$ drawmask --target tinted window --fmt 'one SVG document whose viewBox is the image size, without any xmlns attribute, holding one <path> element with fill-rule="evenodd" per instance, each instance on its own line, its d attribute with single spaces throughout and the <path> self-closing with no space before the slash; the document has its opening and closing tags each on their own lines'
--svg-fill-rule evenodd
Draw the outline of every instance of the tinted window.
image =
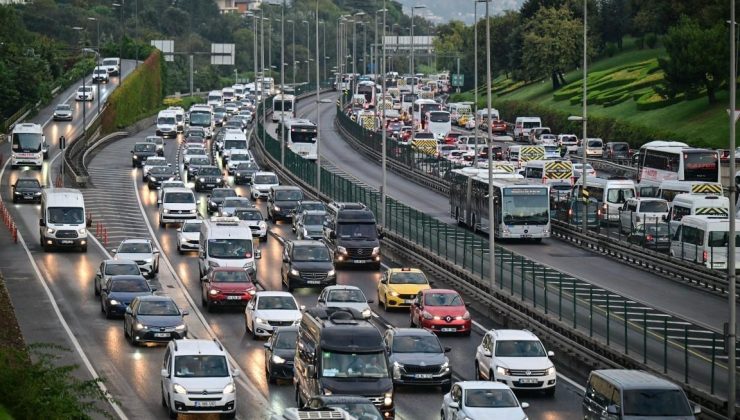
<svg viewBox="0 0 740 420">
<path fill-rule="evenodd" d="M 328 250 L 325 246 L 295 246 L 293 250 L 293 261 L 330 261 L 330 256 Z"/>
<path fill-rule="evenodd" d="M 47 209 L 47 222 L 53 224 L 82 224 L 84 221 L 84 212 L 82 208 L 78 207 L 51 207 Z"/>
<path fill-rule="evenodd" d="M 127 242 L 120 245 L 118 249 L 118 253 L 151 253 L 151 244 L 144 242 Z"/>
<path fill-rule="evenodd" d="M 650 417 L 677 416 L 691 416 L 692 412 L 685 395 L 681 391 L 676 389 L 672 390 L 658 389 L 652 390 L 647 389 L 643 390 L 628 390 L 624 391 L 623 402 L 623 415 L 627 416 Z"/>
<path fill-rule="evenodd" d="M 216 271 L 213 276 L 213 281 L 218 282 L 231 282 L 242 283 L 249 282 L 248 274 L 244 271 Z"/>
<path fill-rule="evenodd" d="M 291 190 L 289 191 L 277 191 L 275 194 L 275 200 L 284 201 L 298 201 L 302 199 L 303 195 L 301 191 Z"/>
<path fill-rule="evenodd" d="M 495 348 L 495 355 L 499 357 L 545 357 L 546 355 L 544 348 L 540 342 L 535 340 L 497 340 Z"/>
<path fill-rule="evenodd" d="M 427 284 L 428 282 L 424 274 L 419 272 L 397 272 L 390 277 L 390 284 Z"/>
<path fill-rule="evenodd" d="M 161 316 L 180 316 L 180 311 L 174 302 L 170 300 L 144 300 L 146 301 L 141 301 L 138 310 L 138 315 Z"/>
<path fill-rule="evenodd" d="M 106 266 L 105 273 L 107 275 L 140 275 L 140 270 L 136 264 L 109 264 Z"/>
<path fill-rule="evenodd" d="M 393 340 L 393 344 L 392 351 L 396 353 L 441 353 L 442 351 L 439 341 L 435 336 L 396 336 Z"/>
<path fill-rule="evenodd" d="M 424 302 L 426 305 L 433 306 L 459 306 L 463 305 L 462 299 L 458 294 L 454 293 L 430 293 L 425 295 Z"/>
<path fill-rule="evenodd" d="M 658 201 L 649 201 L 640 203 L 640 212 L 668 212 L 668 206 L 666 202 Z"/>
<path fill-rule="evenodd" d="M 281 349 L 295 349 L 298 336 L 297 331 L 285 331 L 283 332 L 278 332 L 277 337 L 274 342 L 274 348 Z"/>
<path fill-rule="evenodd" d="M 327 302 L 340 302 L 359 303 L 363 303 L 367 301 L 364 295 L 360 290 L 354 289 L 340 289 L 338 290 L 332 290 L 329 294 L 327 298 Z"/>
<path fill-rule="evenodd" d="M 212 192 L 212 197 L 215 198 L 236 197 L 237 195 L 234 189 L 214 189 Z"/>
<path fill-rule="evenodd" d="M 465 406 L 470 407 L 518 407 L 518 402 L 510 389 L 469 389 L 465 391 Z"/>
<path fill-rule="evenodd" d="M 201 227 L 201 223 L 184 223 L 182 227 L 182 231 L 185 232 L 200 232 Z"/>
<path fill-rule="evenodd" d="M 296 310 L 297 308 L 295 301 L 292 297 L 286 296 L 260 296 L 257 306 L 257 309 L 264 310 Z"/>
<path fill-rule="evenodd" d="M 203 167 L 205 168 L 201 168 L 198 174 L 201 176 L 220 176 L 222 175 L 221 170 L 215 167 Z"/>
</svg>

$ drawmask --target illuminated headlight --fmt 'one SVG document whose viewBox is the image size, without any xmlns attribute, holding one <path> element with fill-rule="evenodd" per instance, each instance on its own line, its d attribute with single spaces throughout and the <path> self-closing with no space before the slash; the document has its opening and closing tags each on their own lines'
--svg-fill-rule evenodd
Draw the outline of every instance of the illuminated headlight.
<svg viewBox="0 0 740 420">
<path fill-rule="evenodd" d="M 546 370 L 546 375 L 555 375 L 556 373 L 556 371 L 554 366 L 551 367 Z"/>
<path fill-rule="evenodd" d="M 210 295 L 214 296 L 219 294 L 220 292 L 219 290 L 215 289 L 211 289 L 209 292 Z"/>
<path fill-rule="evenodd" d="M 279 211 L 281 210 L 279 206 L 275 205 L 273 209 L 275 210 L 273 211 Z"/>
<path fill-rule="evenodd" d="M 163 209 L 163 213 L 165 214 L 169 214 L 170 212 L 170 210 L 168 209 Z"/>
<path fill-rule="evenodd" d="M 332 270 L 328 271 L 327 274 L 328 277 L 332 277 L 335 276 L 336 272 L 333 268 Z"/>
<path fill-rule="evenodd" d="M 235 391 L 235 387 L 233 383 L 228 383 L 230 384 L 226 385 L 222 392 L 224 393 L 222 394 L 233 394 Z"/>
<path fill-rule="evenodd" d="M 196 209 L 189 209 L 191 210 L 187 210 L 187 211 L 189 214 L 193 214 L 196 213 Z"/>
<path fill-rule="evenodd" d="M 182 331 L 186 329 L 186 325 L 185 324 L 181 324 L 175 327 L 175 329 L 179 331 Z"/>
<path fill-rule="evenodd" d="M 449 370 L 449 362 L 447 361 L 441 365 L 440 369 L 445 371 L 448 370 Z"/>
<path fill-rule="evenodd" d="M 386 392 L 385 395 L 384 401 L 383 401 L 385 406 L 389 406 L 393 404 L 393 393 L 391 392 Z"/>
<path fill-rule="evenodd" d="M 222 181 L 222 178 L 218 177 L 220 178 L 216 178 L 216 182 L 219 183 Z"/>
<path fill-rule="evenodd" d="M 396 291 L 392 291 L 394 290 L 390 291 L 390 294 L 394 297 L 399 297 L 399 293 Z"/>
<path fill-rule="evenodd" d="M 200 179 L 199 177 L 199 182 L 205 182 L 205 178 L 201 177 Z"/>
<path fill-rule="evenodd" d="M 47 228 L 46 233 L 49 234 L 54 234 L 56 230 L 52 228 Z"/>
<path fill-rule="evenodd" d="M 187 394 L 187 390 L 182 386 L 178 384 L 173 384 L 173 389 L 175 393 L 180 394 Z"/>
<path fill-rule="evenodd" d="M 110 301 L 109 299 L 109 304 L 115 306 L 119 305 L 119 302 L 117 300 L 113 299 L 111 299 Z"/>
<path fill-rule="evenodd" d="M 258 225 L 260 229 L 265 229 L 267 226 L 266 222 L 262 221 L 260 221 Z"/>
<path fill-rule="evenodd" d="M 509 376 L 510 372 L 509 369 L 499 366 L 497 366 L 496 369 L 496 373 L 500 375 L 507 376 Z"/>
<path fill-rule="evenodd" d="M 151 175 L 150 176 L 150 180 L 156 182 L 157 180 L 157 178 Z"/>
<path fill-rule="evenodd" d="M 257 317 L 255 317 L 254 322 L 257 324 L 267 324 L 267 322 L 261 318 Z"/>
<path fill-rule="evenodd" d="M 293 268 L 290 270 L 290 274 L 294 276 L 299 276 L 300 274 L 301 273 L 297 270 Z"/>
<path fill-rule="evenodd" d="M 277 364 L 281 364 L 285 363 L 285 359 L 277 355 L 273 355 L 272 358 L 272 362 Z"/>
<path fill-rule="evenodd" d="M 219 267 L 219 264 L 216 262 L 212 261 L 208 261 L 209 268 L 210 267 Z"/>
<path fill-rule="evenodd" d="M 153 262 L 153 258 L 149 257 L 151 258 L 146 259 L 145 262 L 145 263 L 149 263 L 149 264 Z"/>
<path fill-rule="evenodd" d="M 308 230 L 304 228 L 303 231 L 304 236 L 309 237 L 310 235 L 309 231 Z"/>
<path fill-rule="evenodd" d="M 22 193 L 17 191 L 13 193 L 16 195 L 22 195 Z"/>
<path fill-rule="evenodd" d="M 133 155 L 133 159 L 138 160 L 139 158 L 139 156 L 135 154 Z"/>
<path fill-rule="evenodd" d="M 347 251 L 345 247 L 339 246 L 337 248 L 337 252 L 341 254 L 347 254 Z"/>
<path fill-rule="evenodd" d="M 253 296 L 256 294 L 256 290 L 252 289 L 253 290 L 248 290 L 248 293 Z"/>
<path fill-rule="evenodd" d="M 373 256 L 378 255 L 380 251 L 380 247 L 374 247 L 372 253 Z"/>
<path fill-rule="evenodd" d="M 364 310 L 363 309 L 362 313 L 361 313 L 364 318 L 370 318 L 372 314 L 371 310 L 369 308 Z"/>
<path fill-rule="evenodd" d="M 34 194 L 35 196 L 39 196 L 43 193 L 39 192 L 35 192 Z"/>
</svg>

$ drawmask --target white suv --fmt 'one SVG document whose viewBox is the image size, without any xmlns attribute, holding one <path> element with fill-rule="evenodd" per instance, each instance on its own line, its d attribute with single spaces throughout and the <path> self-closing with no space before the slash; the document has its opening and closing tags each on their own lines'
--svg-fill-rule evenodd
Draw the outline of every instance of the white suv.
<svg viewBox="0 0 740 420">
<path fill-rule="evenodd" d="M 161 372 L 161 395 L 162 403 L 168 411 L 171 418 L 176 418 L 178 413 L 219 413 L 229 418 L 234 418 L 236 413 L 236 389 L 235 378 L 241 373 L 230 365 L 228 356 L 222 345 L 218 341 L 184 339 L 171 341 L 167 347 Z"/>
<path fill-rule="evenodd" d="M 475 359 L 476 376 L 477 380 L 488 380 L 501 382 L 513 389 L 534 390 L 543 390 L 549 395 L 554 395 L 556 384 L 556 369 L 549 358 L 554 357 L 554 353 L 546 351 L 542 343 L 532 332 L 525 330 L 490 330 L 485 335 L 481 344 L 477 347 Z"/>
<path fill-rule="evenodd" d="M 272 172 L 256 172 L 252 177 L 250 188 L 251 197 L 255 200 L 268 197 L 270 190 L 273 186 L 279 186 L 279 181 L 277 175 Z"/>
<path fill-rule="evenodd" d="M 149 239 L 126 239 L 122 241 L 117 249 L 110 250 L 115 255 L 114 260 L 130 260 L 135 261 L 141 271 L 142 275 L 149 278 L 154 278 L 159 269 L 159 251 L 155 249 Z"/>
</svg>

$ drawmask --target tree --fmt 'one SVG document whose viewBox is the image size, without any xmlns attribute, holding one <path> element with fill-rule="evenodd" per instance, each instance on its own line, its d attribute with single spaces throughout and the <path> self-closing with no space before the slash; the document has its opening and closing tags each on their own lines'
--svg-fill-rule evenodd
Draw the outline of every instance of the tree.
<svg viewBox="0 0 740 420">
<path fill-rule="evenodd" d="M 523 65 L 526 77 L 530 80 L 548 76 L 552 78 L 553 89 L 557 89 L 566 83 L 562 74 L 568 68 L 576 61 L 581 49 L 582 22 L 574 17 L 571 11 L 564 7 L 558 8 L 541 8 L 532 19 L 527 20 L 524 28 L 523 45 Z"/>
<path fill-rule="evenodd" d="M 629 29 L 629 5 L 628 0 L 601 0 L 599 6 L 600 15 L 599 24 L 601 31 L 603 41 L 608 42 L 615 43 L 620 50 L 622 49 L 622 39 Z"/>
<path fill-rule="evenodd" d="M 715 93 L 719 86 L 727 80 L 729 51 L 727 39 L 728 31 L 722 23 L 706 28 L 701 27 L 698 23 L 684 15 L 676 26 L 671 27 L 663 41 L 668 57 L 659 59 L 660 66 L 665 73 L 665 80 L 669 96 L 674 96 L 679 93 L 694 94 L 699 92 L 702 88 L 706 89 L 707 97 L 710 104 L 716 101 Z"/>
</svg>

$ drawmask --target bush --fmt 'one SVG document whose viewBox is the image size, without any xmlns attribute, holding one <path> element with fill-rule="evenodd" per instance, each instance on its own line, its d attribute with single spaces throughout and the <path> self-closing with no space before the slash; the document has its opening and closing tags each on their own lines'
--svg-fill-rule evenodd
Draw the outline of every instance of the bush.
<svg viewBox="0 0 740 420">
<path fill-rule="evenodd" d="M 604 49 L 604 54 L 608 57 L 613 57 L 618 51 L 618 47 L 613 43 L 607 43 Z"/>
<path fill-rule="evenodd" d="M 657 46 L 658 38 L 656 34 L 652 33 L 648 33 L 645 37 L 645 44 L 649 47 L 647 48 L 653 49 Z"/>
<path fill-rule="evenodd" d="M 639 97 L 636 101 L 637 109 L 642 111 L 658 109 L 677 103 L 684 99 L 682 94 L 678 95 L 673 99 L 657 92 L 653 89 L 651 89 Z"/>
</svg>

